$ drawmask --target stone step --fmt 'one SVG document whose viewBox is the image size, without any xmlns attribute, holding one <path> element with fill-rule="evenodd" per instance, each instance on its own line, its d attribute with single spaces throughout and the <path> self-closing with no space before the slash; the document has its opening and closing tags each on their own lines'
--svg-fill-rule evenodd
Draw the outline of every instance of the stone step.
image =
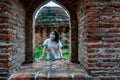
<svg viewBox="0 0 120 80">
<path fill-rule="evenodd" d="M 79 64 L 72 63 L 67 60 L 60 60 L 56 61 L 41 61 L 35 62 L 31 64 L 22 66 L 20 71 L 19 71 L 13 75 L 12 74 L 11 80 L 74 80 L 78 78 L 79 76 L 79 78 L 83 78 L 84 74 L 81 72 Z"/>
</svg>

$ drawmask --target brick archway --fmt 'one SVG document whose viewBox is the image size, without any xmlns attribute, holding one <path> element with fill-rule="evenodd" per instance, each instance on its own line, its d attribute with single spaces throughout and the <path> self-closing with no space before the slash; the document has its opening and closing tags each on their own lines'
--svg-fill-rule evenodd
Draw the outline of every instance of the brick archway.
<svg viewBox="0 0 120 80">
<path fill-rule="evenodd" d="M 25 31 L 26 29 L 25 33 L 26 31 L 26 58 L 25 62 L 26 62 L 28 63 L 33 61 L 34 59 L 34 28 L 33 24 L 34 20 L 34 15 L 35 15 L 37 10 L 43 5 L 49 2 L 50 1 L 43 1 L 41 4 L 41 2 L 35 6 L 32 6 L 32 5 L 27 9 L 26 16 L 26 26 Z M 60 5 L 64 8 L 64 9 L 68 10 L 68 11 L 70 15 L 70 35 L 71 33 L 70 40 L 71 38 L 70 42 L 71 41 L 70 47 L 71 45 L 71 61 L 74 62 L 79 62 L 78 59 L 78 26 L 77 17 L 76 13 L 74 13 L 70 10 L 65 7 L 64 5 L 62 6 L 62 5 L 62 3 L 56 1 L 54 1 Z M 33 9 L 33 10 L 30 9 L 34 8 Z"/>
<path fill-rule="evenodd" d="M 77 62 L 78 60 L 78 43 L 79 45 L 79 60 L 81 64 L 90 75 L 94 77 L 94 80 L 109 79 L 119 80 L 120 78 L 120 64 L 117 63 L 120 63 L 120 14 L 119 16 L 120 8 L 120 1 L 118 0 L 75 0 L 56 0 L 59 2 L 70 12 L 71 22 L 71 44 L 72 52 L 71 50 L 72 56 L 71 61 L 73 62 Z M 1 27 L 0 34 L 0 48 L 1 52 L 0 57 L 0 79 L 3 80 L 7 80 L 8 76 L 12 74 L 19 69 L 22 64 L 24 61 L 28 62 L 28 63 L 33 61 L 33 29 L 34 29 L 32 25 L 33 23 L 33 14 L 36 8 L 44 2 L 46 0 L 0 0 L 0 29 Z M 79 26 L 79 43 L 78 40 L 78 24 Z M 26 56 L 24 52 L 25 46 L 24 46 L 26 43 Z M 26 33 L 26 38 L 24 35 L 25 31 Z M 27 60 L 24 60 L 25 55 Z"/>
</svg>

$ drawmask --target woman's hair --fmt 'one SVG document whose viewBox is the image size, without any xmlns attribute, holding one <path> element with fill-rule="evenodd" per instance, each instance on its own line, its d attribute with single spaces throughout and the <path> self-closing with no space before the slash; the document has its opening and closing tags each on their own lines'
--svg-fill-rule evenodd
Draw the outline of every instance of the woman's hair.
<svg viewBox="0 0 120 80">
<path fill-rule="evenodd" d="M 60 37 L 58 30 L 54 29 L 56 30 L 51 31 L 54 32 L 55 36 L 55 40 L 58 44 Z"/>
</svg>

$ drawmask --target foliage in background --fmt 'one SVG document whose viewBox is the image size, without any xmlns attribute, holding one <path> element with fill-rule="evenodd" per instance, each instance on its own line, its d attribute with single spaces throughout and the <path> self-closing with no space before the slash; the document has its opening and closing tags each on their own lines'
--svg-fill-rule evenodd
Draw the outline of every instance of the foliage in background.
<svg viewBox="0 0 120 80">
<path fill-rule="evenodd" d="M 40 46 L 37 46 L 35 52 L 35 56 L 34 56 L 36 59 L 41 57 L 42 55 L 42 50 L 43 52 L 42 45 L 38 45 Z"/>
<path fill-rule="evenodd" d="M 63 45 L 62 50 L 63 57 L 69 59 L 70 57 L 70 49 L 69 45 L 65 44 L 67 45 Z"/>
</svg>

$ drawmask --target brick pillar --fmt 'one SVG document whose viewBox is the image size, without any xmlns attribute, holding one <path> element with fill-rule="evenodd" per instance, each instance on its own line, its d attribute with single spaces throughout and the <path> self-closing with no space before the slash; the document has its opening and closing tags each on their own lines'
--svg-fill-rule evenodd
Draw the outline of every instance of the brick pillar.
<svg viewBox="0 0 120 80">
<path fill-rule="evenodd" d="M 26 25 L 25 29 L 26 39 L 26 54 L 25 58 L 26 56 L 25 60 L 26 58 L 25 62 L 28 63 L 33 62 L 34 58 L 34 44 L 35 46 L 34 41 L 34 35 L 33 37 L 34 33 L 33 35 L 34 32 L 33 32 L 35 28 L 33 26 L 33 18 L 31 12 L 26 12 L 29 14 L 26 14 Z"/>
<path fill-rule="evenodd" d="M 78 20 L 78 31 L 79 29 L 78 34 L 79 34 L 78 37 L 79 42 L 77 43 L 79 43 L 78 46 L 79 44 L 78 49 L 78 56 L 80 64 L 81 64 L 85 67 L 87 63 L 86 64 L 87 55 L 87 51 L 85 43 L 86 36 L 85 33 L 86 35 L 85 30 L 85 21 L 86 17 L 85 13 L 86 9 L 85 6 L 86 0 L 82 0 L 80 4 L 79 5 L 78 14 L 77 12 Z"/>
<path fill-rule="evenodd" d="M 10 5 L 4 1 L 0 1 L 0 80 L 7 80 L 7 76 L 9 75 L 9 65 L 10 67 L 9 62 L 10 53 L 11 49 L 8 49 L 14 44 L 11 43 L 12 31 L 7 29 L 9 29 L 9 23 L 8 25 L 9 21 L 8 23 L 9 13 L 7 12 L 11 9 L 9 7 Z"/>
<path fill-rule="evenodd" d="M 9 76 L 18 70 L 19 70 L 19 69 L 21 65 L 25 60 L 25 51 L 24 53 L 25 45 L 25 38 L 24 34 L 25 20 L 25 12 L 23 7 L 19 1 L 15 0 L 16 1 L 12 0 L 0 0 L 0 80 L 7 80 L 8 76 Z"/>
<path fill-rule="evenodd" d="M 71 36 L 71 61 L 74 62 L 78 62 L 78 27 L 77 16 L 75 15 L 71 15 L 71 30 L 70 28 L 71 32 L 70 30 Z"/>
</svg>

